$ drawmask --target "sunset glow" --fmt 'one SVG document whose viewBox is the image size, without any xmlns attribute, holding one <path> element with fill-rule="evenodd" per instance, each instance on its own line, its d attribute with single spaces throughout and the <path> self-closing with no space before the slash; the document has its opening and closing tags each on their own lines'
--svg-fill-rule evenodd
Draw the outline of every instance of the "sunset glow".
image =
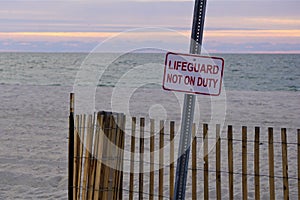
<svg viewBox="0 0 300 200">
<path fill-rule="evenodd" d="M 49 38 L 56 39 L 57 41 L 65 39 L 70 39 L 74 38 L 82 40 L 93 40 L 99 38 L 107 38 L 111 37 L 116 36 L 121 33 L 115 32 L 0 32 L 0 38 L 5 39 L 3 38 L 18 39 L 31 39 L 33 40 Z M 222 39 L 224 37 L 254 37 L 261 38 L 265 37 L 280 38 L 300 38 L 300 30 L 205 30 L 205 37 L 212 38 L 218 38 Z M 156 32 L 141 32 L 139 30 L 127 33 L 128 36 L 135 37 L 146 37 L 153 36 L 151 37 L 160 36 L 170 36 L 170 37 L 182 34 L 187 37 L 191 36 L 190 35 L 190 31 L 186 31 L 162 32 L 164 31 Z"/>
<path fill-rule="evenodd" d="M 210 37 L 246 37 L 244 36 L 251 37 L 300 37 L 300 30 L 232 30 L 227 30 L 223 31 L 207 31 L 207 36 Z"/>
<path fill-rule="evenodd" d="M 119 42 L 126 46 L 147 46 L 147 44 L 163 44 L 178 49 L 182 46 L 187 47 L 190 39 L 194 1 L 190 0 L 158 0 L 152 1 L 138 0 L 134 1 L 124 0 L 118 1 L 70 1 L 64 0 L 58 1 L 30 1 L 24 0 L 17 3 L 8 1 L 2 4 L 0 14 L 0 51 L 90 51 L 98 44 L 110 38 L 123 38 Z M 283 3 L 279 1 L 209 1 L 208 1 L 204 32 L 204 45 L 212 52 L 242 52 L 246 51 L 259 52 L 300 52 L 300 15 L 299 11 L 300 1 L 287 1 Z M 157 27 L 157 31 L 149 31 L 148 27 Z"/>
</svg>

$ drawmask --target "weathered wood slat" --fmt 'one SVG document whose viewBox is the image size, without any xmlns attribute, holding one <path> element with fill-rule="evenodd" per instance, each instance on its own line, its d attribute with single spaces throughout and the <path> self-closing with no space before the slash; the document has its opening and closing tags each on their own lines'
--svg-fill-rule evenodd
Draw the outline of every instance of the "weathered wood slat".
<svg viewBox="0 0 300 200">
<path fill-rule="evenodd" d="M 149 200 L 153 200 L 154 198 L 154 152 L 155 148 L 154 144 L 155 138 L 155 123 L 154 119 L 151 119 L 150 122 L 150 172 L 149 189 Z"/>
<path fill-rule="evenodd" d="M 131 132 L 131 147 L 130 164 L 130 175 L 129 192 L 129 200 L 133 200 L 133 196 L 134 180 L 134 161 L 135 145 L 135 140 L 136 124 L 136 118 L 134 117 L 132 117 Z"/>
<path fill-rule="evenodd" d="M 247 176 L 247 127 L 243 126 L 242 129 L 242 184 L 243 200 L 247 200 L 248 199 Z"/>
<path fill-rule="evenodd" d="M 82 189 L 82 196 L 81 194 L 82 200 L 84 200 L 87 198 L 88 186 L 88 176 L 90 169 L 90 160 L 91 156 L 92 142 L 93 136 L 91 131 L 92 129 L 92 115 L 88 115 L 87 117 L 87 121 L 86 136 L 84 152 L 85 154 L 83 174 Z"/>
<path fill-rule="evenodd" d="M 273 137 L 273 128 L 268 128 L 268 142 L 269 148 L 268 146 L 269 162 L 269 184 L 270 200 L 276 199 L 275 198 L 275 190 L 274 173 L 274 154 Z"/>
<path fill-rule="evenodd" d="M 233 177 L 233 146 L 232 142 L 233 136 L 232 126 L 230 124 L 228 127 L 228 133 L 227 137 L 228 141 L 228 162 L 229 178 L 229 199 L 232 200 L 233 200 L 234 196 L 233 181 L 234 180 Z"/>
<path fill-rule="evenodd" d="M 197 145 L 196 130 L 196 126 L 197 125 L 193 124 L 192 129 L 192 199 L 195 200 L 197 199 Z"/>
<path fill-rule="evenodd" d="M 203 124 L 203 150 L 204 168 L 204 199 L 209 199 L 209 175 L 208 171 L 209 169 L 208 152 L 208 124 Z"/>
<path fill-rule="evenodd" d="M 216 125 L 216 194 L 217 200 L 221 200 L 221 168 L 221 148 L 220 131 L 220 124 Z"/>
<path fill-rule="evenodd" d="M 140 118 L 140 141 L 139 145 L 140 151 L 139 150 L 140 155 L 139 166 L 139 199 L 142 200 L 143 200 L 144 186 L 144 134 L 145 120 L 144 118 Z"/>
<path fill-rule="evenodd" d="M 174 166 L 174 142 L 175 128 L 175 123 L 176 122 L 172 121 L 170 123 L 170 171 L 169 186 L 170 190 L 169 191 L 170 200 L 173 200 L 174 198 L 174 171 L 175 173 Z"/>
<path fill-rule="evenodd" d="M 163 200 L 163 196 L 164 180 L 164 122 L 162 119 L 160 122 L 160 136 L 159 145 L 160 149 L 159 150 L 159 198 L 158 198 L 159 200 Z"/>
<path fill-rule="evenodd" d="M 281 131 L 282 149 L 282 163 L 283 181 L 283 188 L 284 200 L 288 200 L 289 198 L 289 190 L 288 173 L 288 168 L 287 145 L 286 132 L 286 128 L 282 128 Z"/>
<path fill-rule="evenodd" d="M 102 163 L 103 147 L 104 129 L 104 114 L 98 113 L 97 116 L 97 123 L 95 139 L 95 149 L 96 147 L 95 156 L 96 161 L 95 164 L 96 164 L 95 169 L 96 167 L 95 176 L 95 182 L 94 186 L 95 190 L 93 195 L 93 199 L 99 199 L 100 193 L 100 188 L 102 187 L 100 183 L 101 179 Z"/>
<path fill-rule="evenodd" d="M 260 199 L 260 179 L 259 175 L 260 171 L 259 160 L 260 159 L 259 154 L 259 147 L 260 143 L 259 139 L 260 135 L 260 129 L 259 127 L 255 127 L 255 135 L 254 152 L 254 165 L 255 183 L 255 199 L 258 200 Z"/>
<path fill-rule="evenodd" d="M 297 132 L 297 145 L 298 143 L 297 148 L 297 154 L 298 170 L 298 200 L 300 200 L 300 129 L 298 129 Z"/>
</svg>

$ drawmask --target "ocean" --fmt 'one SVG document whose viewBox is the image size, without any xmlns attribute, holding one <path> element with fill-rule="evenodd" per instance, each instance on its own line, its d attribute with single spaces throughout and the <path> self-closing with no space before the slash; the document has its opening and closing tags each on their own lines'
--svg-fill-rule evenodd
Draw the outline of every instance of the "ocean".
<svg viewBox="0 0 300 200">
<path fill-rule="evenodd" d="M 0 53 L 0 192 L 0 199 L 67 199 L 67 169 L 69 93 L 75 91 L 76 102 L 75 113 L 81 113 L 105 110 L 111 110 L 138 117 L 143 116 L 150 118 L 173 120 L 179 121 L 181 116 L 181 103 L 183 98 L 182 94 L 164 91 L 161 86 L 163 74 L 164 54 L 135 53 L 125 54 L 96 54 L 90 55 L 83 53 Z M 281 128 L 285 127 L 292 131 L 300 128 L 300 54 L 219 54 L 214 56 L 223 57 L 225 61 L 225 67 L 222 94 L 220 98 L 197 95 L 197 104 L 199 108 L 196 113 L 198 123 L 221 123 L 225 125 L 231 124 L 237 127 L 242 125 Z M 293 141 L 295 136 L 291 136 L 288 141 Z"/>
</svg>

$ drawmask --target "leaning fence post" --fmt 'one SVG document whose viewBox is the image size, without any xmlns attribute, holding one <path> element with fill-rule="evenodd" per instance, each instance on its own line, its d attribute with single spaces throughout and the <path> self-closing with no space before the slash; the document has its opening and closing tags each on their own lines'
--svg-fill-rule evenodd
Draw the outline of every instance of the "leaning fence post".
<svg viewBox="0 0 300 200">
<path fill-rule="evenodd" d="M 69 165 L 68 178 L 68 196 L 69 200 L 73 200 L 73 178 L 74 160 L 74 93 L 70 93 L 70 106 L 69 125 L 69 159 L 68 161 Z"/>
</svg>

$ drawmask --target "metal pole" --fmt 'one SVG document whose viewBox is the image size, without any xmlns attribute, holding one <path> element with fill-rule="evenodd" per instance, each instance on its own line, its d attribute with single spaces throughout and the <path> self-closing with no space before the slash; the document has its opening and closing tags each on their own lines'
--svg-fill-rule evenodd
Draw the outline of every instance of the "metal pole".
<svg viewBox="0 0 300 200">
<path fill-rule="evenodd" d="M 73 200 L 73 178 L 74 160 L 74 93 L 70 93 L 70 106 L 69 125 L 69 158 L 68 162 L 69 166 L 68 173 L 68 198 L 69 200 Z"/>
<path fill-rule="evenodd" d="M 174 195 L 174 199 L 181 200 L 185 199 L 186 181 L 187 177 L 189 157 L 190 151 L 191 137 L 191 133 L 194 116 L 195 101 L 196 99 L 195 95 L 191 94 L 185 94 L 184 101 L 183 111 L 182 115 L 181 132 L 179 146 L 177 165 L 176 172 L 175 186 Z M 206 5 L 207 0 L 196 0 L 195 2 L 193 22 L 190 47 L 190 54 L 200 54 L 201 52 L 202 41 L 203 35 Z"/>
</svg>

